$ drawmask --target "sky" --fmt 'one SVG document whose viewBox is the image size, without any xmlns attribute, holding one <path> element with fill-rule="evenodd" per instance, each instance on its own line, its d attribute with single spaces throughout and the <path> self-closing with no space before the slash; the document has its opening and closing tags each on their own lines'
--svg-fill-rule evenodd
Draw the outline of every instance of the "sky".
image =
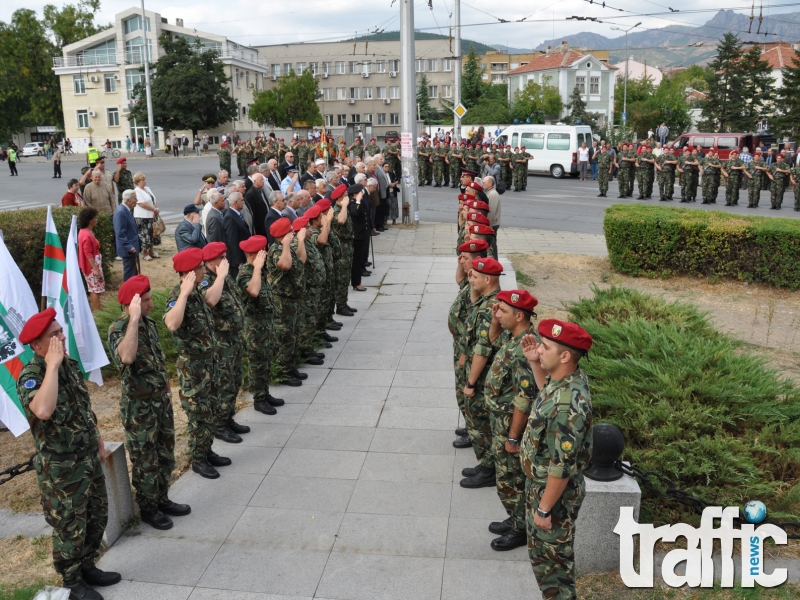
<svg viewBox="0 0 800 600">
<path fill-rule="evenodd" d="M 605 8 L 588 0 L 546 0 L 534 3 L 529 0 L 494 0 L 490 3 L 461 0 L 462 37 L 492 45 L 531 48 L 546 40 L 588 30 L 611 38 L 623 35 L 611 27 L 627 28 L 641 21 L 637 31 L 674 25 L 698 26 L 711 19 L 720 7 L 750 14 L 750 5 L 744 0 L 732 0 L 726 4 L 720 0 L 609 0 Z M 299 4 L 270 2 L 258 3 L 246 0 L 226 0 L 223 4 L 227 10 L 220 12 L 220 3 L 202 0 L 145 1 L 146 10 L 158 12 L 172 24 L 176 18 L 183 18 L 185 26 L 224 35 L 237 42 L 251 46 L 299 42 L 330 41 L 361 35 L 383 29 L 390 31 L 399 29 L 399 0 L 378 0 L 371 2 L 344 0 L 307 0 Z M 426 0 L 415 0 L 415 29 L 448 35 L 452 24 L 453 0 L 431 0 L 432 10 Z M 0 20 L 8 22 L 14 10 L 27 7 L 40 13 L 47 0 L 7 0 L 0 4 Z M 111 22 L 115 13 L 140 4 L 130 0 L 101 0 L 100 23 Z M 762 0 L 765 18 L 788 12 L 800 12 L 800 2 Z M 604 22 L 566 20 L 571 16 L 594 17 Z M 755 8 L 756 18 L 761 4 L 757 2 Z"/>
</svg>

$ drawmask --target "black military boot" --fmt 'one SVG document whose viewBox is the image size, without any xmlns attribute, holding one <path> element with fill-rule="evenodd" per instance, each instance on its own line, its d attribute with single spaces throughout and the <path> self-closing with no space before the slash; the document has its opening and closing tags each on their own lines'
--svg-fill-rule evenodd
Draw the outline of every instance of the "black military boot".
<svg viewBox="0 0 800 600">
<path fill-rule="evenodd" d="M 455 435 L 460 437 L 464 437 L 468 435 L 467 430 L 466 428 L 458 428 L 454 431 Z"/>
<path fill-rule="evenodd" d="M 470 467 L 462 469 L 461 475 L 465 477 L 470 477 L 475 475 L 481 472 L 483 467 L 480 463 L 474 467 Z"/>
<path fill-rule="evenodd" d="M 226 425 L 226 426 L 216 428 L 214 435 L 215 438 L 229 443 L 241 443 L 242 439 L 239 435 L 235 433 Z"/>
<path fill-rule="evenodd" d="M 488 528 L 491 533 L 498 535 L 504 535 L 512 530 L 512 521 L 511 516 L 505 520 L 501 522 L 491 522 Z"/>
<path fill-rule="evenodd" d="M 168 499 L 166 501 L 159 504 L 158 509 L 166 515 L 175 516 L 185 516 L 191 513 L 191 507 L 187 504 L 182 504 L 176 503 Z"/>
<path fill-rule="evenodd" d="M 472 443 L 467 436 L 459 436 L 451 443 L 455 448 L 460 449 L 472 447 Z"/>
<path fill-rule="evenodd" d="M 168 530 L 172 528 L 173 524 L 172 520 L 159 510 L 157 509 L 153 511 L 141 511 L 141 520 L 156 529 L 161 530 Z"/>
<path fill-rule="evenodd" d="M 497 551 L 506 551 L 514 549 L 521 546 L 527 545 L 527 535 L 525 531 L 511 531 L 506 534 L 493 540 L 490 544 L 492 548 Z"/>
<path fill-rule="evenodd" d="M 357 309 L 354 308 L 348 305 L 346 305 L 346 307 L 350 312 L 354 314 L 358 312 Z"/>
<path fill-rule="evenodd" d="M 337 331 L 341 330 L 342 326 L 338 324 L 331 322 L 325 326 L 326 330 L 331 331 Z"/>
<path fill-rule="evenodd" d="M 197 473 L 201 476 L 205 478 L 212 479 L 216 479 L 220 477 L 219 472 L 207 461 L 205 462 L 192 462 L 192 470 Z"/>
<path fill-rule="evenodd" d="M 298 379 L 293 377 L 290 377 L 281 383 L 285 385 L 292 387 L 298 387 L 302 386 L 302 381 Z"/>
<path fill-rule="evenodd" d="M 460 483 L 461 487 L 471 489 L 475 489 L 485 487 L 494 487 L 496 484 L 495 470 L 482 467 L 481 472 L 461 480 Z"/>
<path fill-rule="evenodd" d="M 437 188 L 441 187 L 441 185 L 437 183 L 432 187 Z"/>
<path fill-rule="evenodd" d="M 268 394 L 267 399 L 267 401 L 271 406 L 276 407 L 283 406 L 286 402 L 282 399 L 276 398 L 271 395 L 272 394 Z"/>
<path fill-rule="evenodd" d="M 352 312 L 346 307 L 341 307 L 337 309 L 336 314 L 339 315 L 343 316 L 350 317 L 354 316 Z"/>
<path fill-rule="evenodd" d="M 296 368 L 291 370 L 290 370 L 288 374 L 292 377 L 302 381 L 307 379 L 308 378 L 308 374 L 299 372 Z"/>
<path fill-rule="evenodd" d="M 277 410 L 272 406 L 271 406 L 267 400 L 260 400 L 254 402 L 254 409 L 257 411 L 267 415 L 273 415 L 277 414 Z"/>
<path fill-rule="evenodd" d="M 319 366 L 324 364 L 324 360 L 320 358 L 317 356 L 311 356 L 302 361 L 306 364 Z"/>
<path fill-rule="evenodd" d="M 330 343 L 338 341 L 338 337 L 332 336 L 327 333 L 328 332 L 323 332 L 322 336 L 321 336 L 323 340 Z"/>
<path fill-rule="evenodd" d="M 229 458 L 220 456 L 214 452 L 215 451 L 210 450 L 207 455 L 207 459 L 209 464 L 213 467 L 219 467 L 228 466 L 232 464 L 232 460 Z"/>
<path fill-rule="evenodd" d="M 250 427 L 245 425 L 241 425 L 237 423 L 231 418 L 228 422 L 228 426 L 234 433 L 239 434 L 245 434 L 250 432 Z"/>
<path fill-rule="evenodd" d="M 84 582 L 83 580 L 81 580 L 71 585 L 66 585 L 64 586 L 70 590 L 69 600 L 103 600 L 102 595 Z"/>
<path fill-rule="evenodd" d="M 95 566 L 83 568 L 81 570 L 83 581 L 91 586 L 104 587 L 114 585 L 121 581 L 121 575 L 118 573 L 109 571 L 107 572 L 101 570 Z"/>
</svg>

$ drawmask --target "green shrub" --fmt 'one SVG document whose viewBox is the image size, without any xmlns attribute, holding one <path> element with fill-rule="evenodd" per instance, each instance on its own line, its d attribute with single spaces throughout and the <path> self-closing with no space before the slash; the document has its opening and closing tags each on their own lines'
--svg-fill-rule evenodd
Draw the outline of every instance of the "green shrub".
<svg viewBox="0 0 800 600">
<path fill-rule="evenodd" d="M 765 501 L 772 517 L 800 515 L 800 389 L 737 341 L 715 330 L 704 315 L 688 304 L 672 303 L 633 290 L 613 287 L 608 290 L 594 289 L 594 298 L 581 300 L 568 306 L 572 319 L 585 327 L 595 340 L 589 359 L 581 362 L 590 378 L 595 422 L 610 422 L 620 427 L 627 441 L 623 457 L 644 470 L 659 471 L 674 481 L 680 488 L 724 506 L 742 506 L 752 498 Z M 642 521 L 661 523 L 696 519 L 696 515 L 682 505 L 652 497 L 645 490 L 642 502 Z"/>
<path fill-rule="evenodd" d="M 729 278 L 758 282 L 795 289 L 800 288 L 800 221 L 791 219 L 744 216 L 720 212 L 641 205 L 613 205 L 606 210 L 604 229 L 610 261 L 615 269 L 629 275 L 659 277 L 675 274 L 699 275 L 714 278 Z"/>
<path fill-rule="evenodd" d="M 47 208 L 37 208 L 14 211 L 0 212 L 0 225 L 5 243 L 31 288 L 35 298 L 39 299 L 41 295 Z M 103 270 L 107 285 L 111 284 L 112 266 L 116 252 L 112 242 L 113 238 L 113 224 L 111 215 L 100 213 L 94 233 L 99 241 L 103 258 Z M 53 219 L 66 254 L 66 244 L 72 217 L 80 212 L 81 208 L 75 207 L 59 207 L 52 210 Z"/>
</svg>

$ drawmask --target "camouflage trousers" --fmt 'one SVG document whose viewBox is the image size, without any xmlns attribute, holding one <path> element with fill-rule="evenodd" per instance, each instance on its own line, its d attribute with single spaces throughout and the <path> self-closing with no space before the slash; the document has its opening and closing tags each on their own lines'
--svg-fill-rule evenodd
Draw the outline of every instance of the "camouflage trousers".
<svg viewBox="0 0 800 600">
<path fill-rule="evenodd" d="M 433 180 L 435 184 L 440 185 L 444 182 L 444 169 L 445 163 L 442 161 L 434 161 L 432 167 Z"/>
<path fill-rule="evenodd" d="M 627 195 L 628 183 L 627 178 L 628 176 L 627 169 L 623 168 L 619 168 L 617 176 L 619 195 L 623 196 Z"/>
<path fill-rule="evenodd" d="M 696 199 L 699 179 L 696 171 L 693 169 L 691 172 L 687 173 L 687 199 L 697 200 Z"/>
<path fill-rule="evenodd" d="M 274 337 L 273 354 L 279 365 L 288 371 L 297 367 L 300 347 L 298 343 L 298 320 L 301 316 L 300 300 L 280 296 L 276 294 L 273 298 L 275 308 L 274 317 Z"/>
<path fill-rule="evenodd" d="M 637 185 L 638 187 L 639 196 L 643 196 L 645 195 L 644 191 L 645 187 L 645 174 L 643 168 L 637 168 L 635 172 Z"/>
<path fill-rule="evenodd" d="M 599 189 L 600 193 L 606 194 L 608 192 L 609 184 L 609 172 L 605 169 L 601 169 L 598 173 L 598 181 Z"/>
<path fill-rule="evenodd" d="M 269 394 L 270 372 L 272 359 L 274 326 L 272 313 L 265 313 L 258 320 L 245 317 L 244 328 L 244 339 L 248 354 L 248 385 L 255 402 L 265 402 Z"/>
<path fill-rule="evenodd" d="M 691 183 L 691 173 L 686 170 L 678 175 L 680 176 L 679 180 L 681 191 L 681 198 L 689 200 L 690 196 L 689 190 Z"/>
<path fill-rule="evenodd" d="M 192 462 L 206 462 L 212 444 L 215 427 L 215 411 L 220 398 L 218 385 L 219 373 L 214 351 L 210 351 L 205 355 L 195 355 L 188 357 L 184 355 L 178 355 L 176 366 L 179 376 L 181 405 L 188 417 L 189 450 Z"/>
<path fill-rule="evenodd" d="M 237 161 L 238 175 L 243 177 L 246 173 L 247 169 L 247 164 L 246 157 L 243 155 L 237 154 Z"/>
<path fill-rule="evenodd" d="M 335 275 L 336 279 L 334 288 L 335 302 L 338 309 L 347 306 L 348 294 L 348 289 L 350 282 L 352 268 L 353 244 L 353 240 L 341 240 L 341 246 L 342 256 L 336 261 L 335 270 Z"/>
<path fill-rule="evenodd" d="M 450 185 L 453 187 L 457 187 L 459 183 L 460 179 L 460 166 L 454 162 L 450 165 L 449 169 Z"/>
<path fill-rule="evenodd" d="M 513 168 L 513 183 L 515 190 L 524 190 L 526 186 L 527 181 L 526 180 L 524 167 L 522 165 Z"/>
<path fill-rule="evenodd" d="M 131 462 L 131 482 L 141 511 L 154 511 L 160 503 L 167 501 L 170 480 L 175 463 L 174 452 L 174 416 L 172 404 L 162 393 L 145 398 L 121 399 L 121 418 L 125 431 L 125 446 Z"/>
<path fill-rule="evenodd" d="M 306 286 L 306 294 L 302 301 L 300 306 L 301 310 L 298 320 L 298 328 L 299 334 L 298 341 L 299 359 L 305 358 L 314 353 L 315 341 L 322 298 L 323 287 L 312 287 Z"/>
<path fill-rule="evenodd" d="M 321 297 L 320 308 L 317 317 L 316 328 L 318 332 L 323 333 L 326 327 L 333 319 L 335 304 L 335 293 L 336 277 L 335 268 L 327 269 L 326 280 L 321 291 Z"/>
<path fill-rule="evenodd" d="M 795 204 L 794 206 L 795 210 L 800 210 L 800 183 L 796 184 L 795 183 L 794 190 Z"/>
<path fill-rule="evenodd" d="M 492 438 L 489 413 L 483 392 L 484 386 L 484 378 L 482 377 L 476 382 L 472 397 L 464 396 L 464 414 L 467 431 L 478 461 L 484 466 L 493 470 L 495 466 L 492 450 Z M 463 375 L 465 382 L 471 367 L 471 360 L 468 358 L 463 369 Z"/>
<path fill-rule="evenodd" d="M 666 199 L 671 198 L 674 192 L 674 184 L 669 173 L 666 170 L 661 173 L 659 180 L 659 189 L 660 197 Z"/>
<path fill-rule="evenodd" d="M 655 179 L 655 174 L 653 168 L 649 168 L 645 170 L 645 197 L 648 198 L 652 197 L 653 190 Z"/>
<path fill-rule="evenodd" d="M 104 476 L 98 452 L 92 451 L 88 456 L 75 460 L 58 460 L 38 453 L 33 457 L 45 520 L 53 529 L 53 561 L 56 572 L 60 574 L 65 585 L 75 584 L 81 577 L 81 567 L 93 567 L 98 557 L 108 518 L 108 501 Z"/>
<path fill-rule="evenodd" d="M 443 185 L 447 187 L 450 183 L 450 169 L 448 164 L 444 163 L 442 164 L 443 172 L 443 178 L 444 176 Z"/>
<path fill-rule="evenodd" d="M 757 207 L 759 203 L 760 199 L 760 195 L 762 184 L 760 176 L 755 176 L 751 179 L 749 179 L 748 186 L 748 207 Z"/>
<path fill-rule="evenodd" d="M 424 159 L 418 159 L 418 184 L 424 184 L 426 180 L 426 169 Z"/>
<path fill-rule="evenodd" d="M 491 408 L 490 419 L 492 435 L 492 449 L 495 461 L 496 488 L 499 498 L 512 522 L 512 528 L 516 531 L 525 531 L 526 526 L 525 509 L 525 487 L 526 477 L 523 470 L 519 454 L 512 454 L 506 451 L 505 446 L 511 424 L 513 412 L 505 412 L 496 407 Z"/>
<path fill-rule="evenodd" d="M 235 335 L 224 342 L 220 341 L 216 348 L 219 373 L 218 383 L 219 395 L 219 401 L 214 409 L 216 426 L 221 427 L 226 425 L 236 412 L 236 400 L 243 381 L 242 356 L 242 339 L 240 335 Z"/>
<path fill-rule="evenodd" d="M 785 191 L 785 186 L 782 182 L 780 183 L 773 181 L 770 186 L 771 202 L 771 206 L 774 208 L 780 209 L 781 207 Z"/>
<path fill-rule="evenodd" d="M 459 366 L 458 362 L 459 362 L 460 355 L 455 355 L 454 358 L 455 383 L 456 399 L 458 407 L 466 422 L 466 418 L 465 405 L 466 397 L 463 392 L 466 381 L 466 374 L 463 368 Z"/>
<path fill-rule="evenodd" d="M 732 176 L 727 179 L 726 188 L 726 205 L 738 206 L 740 186 L 740 176 Z"/>
<path fill-rule="evenodd" d="M 224 170 L 231 174 L 231 161 L 229 156 L 226 161 L 220 160 L 220 170 Z"/>
<path fill-rule="evenodd" d="M 583 487 L 568 485 L 561 497 L 552 508 L 551 513 L 552 530 L 548 531 L 541 529 L 534 524 L 534 515 L 544 492 L 546 481 L 541 482 L 526 478 L 525 486 L 526 524 L 529 557 L 543 600 L 572 600 L 577 598 L 575 587 L 576 576 L 574 550 L 575 522 L 585 494 Z"/>
<path fill-rule="evenodd" d="M 716 200 L 716 189 L 714 185 L 714 177 L 704 175 L 702 181 L 702 187 L 703 203 L 711 203 Z"/>
</svg>

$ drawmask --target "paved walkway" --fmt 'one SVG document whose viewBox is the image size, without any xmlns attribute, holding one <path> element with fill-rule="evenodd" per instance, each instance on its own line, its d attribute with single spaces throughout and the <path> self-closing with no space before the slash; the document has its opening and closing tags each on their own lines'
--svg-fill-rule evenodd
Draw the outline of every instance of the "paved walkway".
<svg viewBox="0 0 800 600">
<path fill-rule="evenodd" d="M 467 491 L 458 485 L 461 469 L 476 462 L 471 450 L 454 450 L 451 444 L 460 419 L 453 392 L 452 344 L 445 320 L 456 289 L 453 279 L 455 257 L 377 256 L 377 266 L 365 285 L 383 284 L 363 294 L 350 292 L 358 315 L 346 319 L 333 349 L 326 351 L 325 366 L 304 369 L 310 376 L 301 388 L 276 387 L 272 392 L 288 401 L 273 418 L 245 408 L 236 419 L 252 427 L 240 446 L 215 442 L 214 450 L 233 459 L 233 466 L 222 468 L 220 480 L 208 481 L 189 471 L 172 487 L 171 498 L 192 504 L 192 515 L 174 519 L 175 527 L 164 533 L 143 525 L 123 536 L 100 561 L 100 568 L 121 571 L 124 582 L 101 591 L 108 600 L 136 598 L 240 600 L 296 600 L 313 598 L 367 600 L 540 598 L 524 547 L 504 554 L 491 550 L 488 522 L 506 517 L 493 488 Z M 514 273 L 508 273 L 503 285 L 515 286 Z"/>
</svg>

